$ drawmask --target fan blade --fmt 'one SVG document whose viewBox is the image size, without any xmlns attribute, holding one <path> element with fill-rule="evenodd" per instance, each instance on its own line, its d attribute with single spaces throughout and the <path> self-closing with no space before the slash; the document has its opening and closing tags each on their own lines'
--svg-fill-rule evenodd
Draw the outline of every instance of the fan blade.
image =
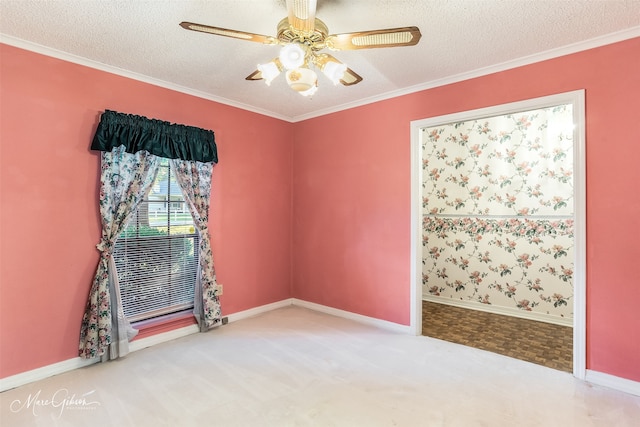
<svg viewBox="0 0 640 427">
<path fill-rule="evenodd" d="M 195 31 L 244 40 L 266 44 L 276 44 L 278 43 L 276 38 L 269 36 L 228 29 L 189 22 L 181 22 L 179 25 L 185 29 Z"/>
<path fill-rule="evenodd" d="M 420 30 L 416 27 L 403 27 L 398 28 L 349 33 L 331 35 L 327 37 L 326 44 L 329 49 L 338 50 L 350 50 L 363 49 L 408 46 L 416 45 L 419 41 L 421 37 Z"/>
<path fill-rule="evenodd" d="M 286 0 L 289 24 L 295 31 L 304 35 L 308 35 L 313 33 L 315 25 L 315 16 L 317 5 L 317 0 Z"/>
<path fill-rule="evenodd" d="M 355 85 L 363 80 L 362 77 L 349 68 L 347 68 L 344 74 L 342 79 L 340 81 L 342 85 L 347 86 Z"/>
<path fill-rule="evenodd" d="M 254 81 L 261 80 L 263 79 L 262 74 L 260 70 L 255 70 L 255 71 L 245 78 L 245 80 Z"/>
</svg>

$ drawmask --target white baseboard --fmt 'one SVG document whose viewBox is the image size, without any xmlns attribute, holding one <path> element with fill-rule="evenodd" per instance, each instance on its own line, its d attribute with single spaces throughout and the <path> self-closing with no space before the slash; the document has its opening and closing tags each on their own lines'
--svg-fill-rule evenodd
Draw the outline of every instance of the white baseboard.
<svg viewBox="0 0 640 427">
<path fill-rule="evenodd" d="M 366 316 L 343 310 L 337 309 L 323 305 L 295 298 L 291 298 L 228 315 L 229 323 L 233 322 L 251 317 L 273 310 L 293 305 L 336 316 L 352 320 L 374 326 L 384 329 L 405 334 L 409 333 L 410 327 L 392 322 Z"/>
<path fill-rule="evenodd" d="M 43 379 L 56 375 L 80 368 L 93 364 L 99 361 L 99 358 L 87 359 L 76 357 L 39 368 L 11 376 L 0 379 L 0 393 L 10 389 Z"/>
<path fill-rule="evenodd" d="M 231 314 L 227 315 L 229 322 L 233 322 L 255 316 L 266 312 L 285 307 L 289 306 L 293 304 L 293 298 L 289 298 L 284 300 L 260 306 L 254 308 Z"/>
<path fill-rule="evenodd" d="M 44 379 L 99 362 L 100 358 L 85 359 L 78 357 L 66 360 L 0 379 L 0 392 L 8 390 L 30 383 Z M 189 326 L 180 328 L 166 332 L 161 333 L 130 342 L 129 351 L 133 352 L 192 334 L 198 333 L 199 329 L 197 325 L 191 325 Z M 232 322 L 253 316 L 279 308 L 292 305 L 293 299 L 288 299 L 282 301 L 257 307 L 251 309 L 228 315 L 229 322 Z"/>
<path fill-rule="evenodd" d="M 129 346 L 129 351 L 132 352 L 153 346 L 162 343 L 186 336 L 199 332 L 199 326 L 194 324 L 189 326 L 154 335 L 131 342 Z M 254 316 L 263 313 L 280 308 L 288 306 L 292 304 L 292 299 L 280 301 L 231 314 L 227 316 L 229 323 Z"/>
<path fill-rule="evenodd" d="M 196 324 L 172 330 L 136 340 L 129 343 L 129 351 L 133 352 L 159 344 L 199 332 L 199 328 Z"/>
<path fill-rule="evenodd" d="M 50 377 L 100 362 L 100 358 L 85 359 L 78 357 L 70 359 L 18 374 L 0 379 L 0 392 L 1 392 Z M 158 344 L 172 340 L 198 332 L 199 330 L 197 325 L 180 328 L 134 341 L 129 344 L 129 351 L 133 352 Z"/>
<path fill-rule="evenodd" d="M 199 332 L 198 324 L 185 327 L 158 334 L 145 338 L 131 342 L 129 346 L 130 353 L 132 352 L 158 344 L 169 341 Z M 251 317 L 280 308 L 292 305 L 293 299 L 284 300 L 235 313 L 227 315 L 229 323 Z"/>
<path fill-rule="evenodd" d="M 258 315 L 269 311 L 288 306 L 293 305 L 352 320 L 395 332 L 406 334 L 410 334 L 410 326 L 403 325 L 350 312 L 294 298 L 288 299 L 228 315 L 229 323 Z M 0 379 L 0 392 L 4 391 L 66 372 L 93 364 L 99 361 L 99 358 L 87 359 L 77 357 L 36 369 Z M 586 371 L 586 382 L 610 388 L 634 395 L 640 396 L 640 383 L 591 370 Z M 135 341 L 130 344 L 130 352 L 135 351 L 198 332 L 198 326 L 193 325 L 155 335 Z"/>
<path fill-rule="evenodd" d="M 448 305 L 463 308 L 503 315 L 554 324 L 564 326 L 573 327 L 573 319 L 562 318 L 555 316 L 551 316 L 540 313 L 524 311 L 514 308 L 491 305 L 483 304 L 473 301 L 459 300 L 428 295 L 423 295 L 422 299 L 425 301 Z"/>
<path fill-rule="evenodd" d="M 391 331 L 406 334 L 410 334 L 410 326 L 383 320 L 362 315 L 310 302 L 293 298 L 293 305 L 306 308 L 320 312 L 352 320 L 374 326 Z"/>
<path fill-rule="evenodd" d="M 597 385 L 602 386 L 620 391 L 637 396 L 640 396 L 640 382 L 638 382 L 591 370 L 586 370 L 586 374 L 585 381 Z"/>
</svg>

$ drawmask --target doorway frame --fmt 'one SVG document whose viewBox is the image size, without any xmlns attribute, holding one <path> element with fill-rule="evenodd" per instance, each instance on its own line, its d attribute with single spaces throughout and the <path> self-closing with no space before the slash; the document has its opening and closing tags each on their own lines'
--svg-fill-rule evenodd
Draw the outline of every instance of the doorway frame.
<svg viewBox="0 0 640 427">
<path fill-rule="evenodd" d="M 574 290 L 573 307 L 573 376 L 584 381 L 586 374 L 586 167 L 585 144 L 585 90 L 581 89 L 552 95 L 497 105 L 412 121 L 410 122 L 411 142 L 411 246 L 410 333 L 414 335 L 422 335 L 422 304 L 423 288 L 421 275 L 422 251 L 421 239 L 418 238 L 422 228 L 422 173 L 421 132 L 423 128 L 520 112 L 566 104 L 572 104 L 574 126 L 573 139 L 574 228 L 574 271 L 573 286 Z"/>
</svg>

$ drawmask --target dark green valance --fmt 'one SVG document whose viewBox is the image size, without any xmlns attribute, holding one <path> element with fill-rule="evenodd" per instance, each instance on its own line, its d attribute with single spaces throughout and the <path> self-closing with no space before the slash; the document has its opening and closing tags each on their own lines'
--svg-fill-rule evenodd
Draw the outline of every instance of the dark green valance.
<svg viewBox="0 0 640 427">
<path fill-rule="evenodd" d="M 102 151 L 110 151 L 116 146 L 124 145 L 126 152 L 133 153 L 143 150 L 160 157 L 205 162 L 218 162 L 217 149 L 213 131 L 179 124 L 174 124 L 167 122 L 135 115 L 120 113 L 113 111 L 107 110 L 102 114 L 90 149 Z"/>
</svg>

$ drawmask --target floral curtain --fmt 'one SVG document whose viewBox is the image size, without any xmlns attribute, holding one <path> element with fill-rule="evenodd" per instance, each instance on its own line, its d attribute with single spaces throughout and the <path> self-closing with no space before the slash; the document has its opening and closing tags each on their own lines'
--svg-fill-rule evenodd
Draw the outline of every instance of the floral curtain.
<svg viewBox="0 0 640 427">
<path fill-rule="evenodd" d="M 114 245 L 119 235 L 151 186 L 158 169 L 158 158 L 145 151 L 130 154 L 125 152 L 125 147 L 121 145 L 108 152 L 101 152 L 101 183 L 99 204 L 102 224 L 102 238 L 97 247 L 100 252 L 100 258 L 82 322 L 79 350 L 81 357 L 88 358 L 103 356 L 109 348 L 108 359 L 128 354 L 128 343 L 137 333 L 130 325 L 125 318 L 119 296 L 119 289 L 113 256 Z"/>
<path fill-rule="evenodd" d="M 205 331 L 211 327 L 221 322 L 221 310 L 218 296 L 216 294 L 216 279 L 214 266 L 212 260 L 212 254 L 208 229 L 208 215 L 210 203 L 210 193 L 213 164 L 174 159 L 171 164 L 194 221 L 195 226 L 199 234 L 199 262 L 194 300 L 194 314 L 198 322 L 201 331 Z"/>
<path fill-rule="evenodd" d="M 112 255 L 117 238 L 150 189 L 158 170 L 159 158 L 177 159 L 175 164 L 181 184 L 200 235 L 200 271 L 197 282 L 200 291 L 196 291 L 195 305 L 198 312 L 196 316 L 203 331 L 220 322 L 221 312 L 218 298 L 215 292 L 216 283 L 207 225 L 212 167 L 218 160 L 214 133 L 208 130 L 107 110 L 102 114 L 92 142 L 91 149 L 101 151 L 101 184 L 99 205 L 102 223 L 102 238 L 97 246 L 100 256 L 94 280 L 91 286 L 85 312 L 81 325 L 79 355 L 83 358 L 102 357 L 104 361 L 128 354 L 128 343 L 137 333 L 128 322 L 123 312 L 115 263 Z"/>
</svg>

